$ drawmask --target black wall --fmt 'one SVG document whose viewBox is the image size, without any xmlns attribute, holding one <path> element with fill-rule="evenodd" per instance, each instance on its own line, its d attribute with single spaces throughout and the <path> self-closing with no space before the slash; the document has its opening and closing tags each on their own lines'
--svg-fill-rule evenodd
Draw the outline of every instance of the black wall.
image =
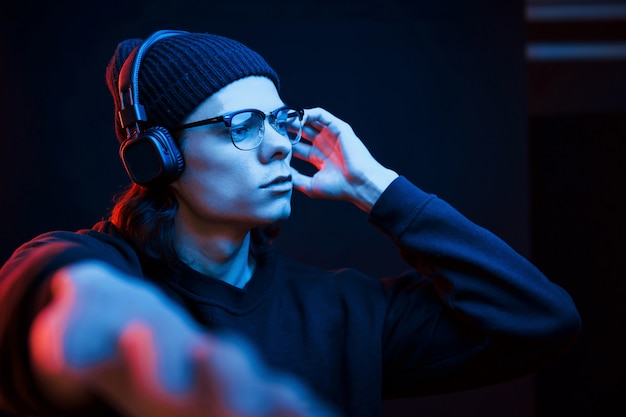
<svg viewBox="0 0 626 417">
<path fill-rule="evenodd" d="M 568 288 L 577 303 L 583 319 L 583 331 L 580 341 L 566 357 L 538 376 L 538 416 L 591 416 L 624 415 L 623 395 L 626 391 L 626 363 L 624 356 L 626 345 L 626 334 L 624 330 L 626 285 L 626 239 L 626 195 L 626 111 L 619 113 L 584 114 L 536 117 L 531 124 L 532 151 L 533 216 L 534 256 L 538 265 L 558 283 Z"/>
<path fill-rule="evenodd" d="M 537 377 L 537 417 L 626 415 L 623 396 L 626 391 L 626 360 L 623 355 L 626 350 L 626 309 L 623 301 L 626 296 L 626 196 L 626 0 L 601 1 L 531 0 L 537 6 L 555 3 L 577 3 L 586 7 L 587 13 L 574 18 L 530 19 L 527 32 L 529 45 L 556 45 L 562 52 L 572 45 L 585 46 L 584 53 L 536 57 L 529 60 L 529 135 L 531 170 L 531 221 L 533 256 L 538 266 L 555 281 L 569 289 L 583 318 L 583 330 L 580 341 L 568 355 Z"/>
<path fill-rule="evenodd" d="M 525 255 L 530 255 L 530 215 L 524 13 L 522 0 L 356 1 L 265 2 L 236 0 L 214 2 L 186 0 L 122 1 L 60 1 L 52 2 L 8 2 L 0 15 L 1 97 L 0 106 L 0 259 L 4 261 L 18 244 L 46 230 L 86 228 L 106 214 L 112 195 L 128 182 L 117 156 L 111 99 L 104 83 L 104 69 L 119 39 L 145 36 L 154 30 L 165 28 L 212 32 L 236 38 L 261 53 L 281 75 L 284 100 L 305 107 L 321 105 L 347 121 L 381 162 L 406 176 L 427 191 L 439 194 L 476 222 L 496 232 Z M 285 227 L 279 243 L 290 255 L 328 267 L 355 266 L 376 275 L 392 275 L 404 268 L 390 243 L 367 225 L 364 214 L 344 203 L 310 201 L 296 194 L 293 217 Z M 535 385 L 533 376 L 499 386 L 451 395 L 387 403 L 386 416 L 532 416 L 535 409 Z"/>
</svg>

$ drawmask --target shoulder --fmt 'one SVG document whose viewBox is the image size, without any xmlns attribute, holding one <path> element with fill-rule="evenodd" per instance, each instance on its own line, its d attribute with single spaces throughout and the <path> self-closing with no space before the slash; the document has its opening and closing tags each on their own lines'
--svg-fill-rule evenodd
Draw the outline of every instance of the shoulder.
<svg viewBox="0 0 626 417">
<path fill-rule="evenodd" d="M 34 237 L 34 238 L 23 244 L 20 248 L 35 246 L 55 242 L 63 242 L 98 246 L 101 244 L 116 244 L 125 243 L 125 241 L 119 233 L 113 224 L 108 221 L 100 221 L 90 228 L 87 228 L 74 231 L 66 230 L 55 230 L 46 232 Z"/>
<path fill-rule="evenodd" d="M 44 233 L 37 236 L 17 248 L 2 269 L 8 268 L 13 269 L 19 266 L 35 266 L 40 270 L 49 273 L 67 264 L 89 259 L 105 261 L 119 268 L 128 272 L 137 268 L 139 261 L 137 253 L 128 242 L 126 242 L 111 223 L 104 221 L 98 223 L 91 228 L 74 231 L 57 230 Z"/>
</svg>

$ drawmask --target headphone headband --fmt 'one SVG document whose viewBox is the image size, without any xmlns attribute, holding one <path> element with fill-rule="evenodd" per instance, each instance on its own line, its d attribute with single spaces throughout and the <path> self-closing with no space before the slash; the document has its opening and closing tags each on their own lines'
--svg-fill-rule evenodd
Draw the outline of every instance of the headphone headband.
<svg viewBox="0 0 626 417">
<path fill-rule="evenodd" d="M 119 96 L 121 105 L 118 114 L 119 121 L 123 129 L 128 129 L 132 125 L 136 125 L 140 122 L 146 122 L 147 118 L 144 107 L 139 103 L 138 81 L 141 61 L 148 50 L 151 46 L 160 40 L 167 37 L 189 33 L 185 31 L 173 30 L 160 30 L 149 36 L 142 44 L 132 51 L 124 63 L 120 71 L 118 81 Z"/>
<path fill-rule="evenodd" d="M 169 37 L 189 33 L 184 31 L 170 30 L 162 30 L 154 33 L 150 36 L 140 45 L 132 51 L 120 69 L 118 80 L 118 90 L 120 102 L 120 109 L 118 113 L 118 118 L 122 128 L 127 130 L 127 138 L 121 143 L 120 154 L 124 167 L 132 181 L 140 185 L 149 186 L 157 184 L 168 184 L 181 174 L 184 166 L 184 161 L 182 155 L 170 133 L 163 126 L 154 126 L 142 131 L 141 124 L 148 121 L 145 109 L 139 101 L 139 72 L 141 61 L 151 46 L 160 40 Z"/>
</svg>

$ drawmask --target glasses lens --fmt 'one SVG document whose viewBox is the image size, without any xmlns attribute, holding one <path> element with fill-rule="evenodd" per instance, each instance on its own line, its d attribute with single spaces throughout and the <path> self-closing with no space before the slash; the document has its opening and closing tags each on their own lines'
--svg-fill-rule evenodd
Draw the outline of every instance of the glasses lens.
<svg viewBox="0 0 626 417">
<path fill-rule="evenodd" d="M 244 150 L 249 150 L 258 146 L 262 141 L 264 133 L 264 117 L 252 111 L 243 111 L 232 116 L 230 130 L 231 137 L 234 144 L 237 148 Z"/>
<path fill-rule="evenodd" d="M 286 108 L 280 109 L 273 113 L 270 120 L 272 121 L 271 125 L 277 132 L 289 138 L 290 142 L 295 144 L 300 140 L 302 132 L 302 123 L 300 115 L 298 111 L 293 109 Z"/>
</svg>

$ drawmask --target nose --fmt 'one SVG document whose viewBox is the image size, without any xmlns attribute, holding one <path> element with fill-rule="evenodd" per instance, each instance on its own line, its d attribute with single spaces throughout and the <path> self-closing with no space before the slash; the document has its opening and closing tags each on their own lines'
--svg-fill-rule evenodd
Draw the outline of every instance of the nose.
<svg viewBox="0 0 626 417">
<path fill-rule="evenodd" d="M 269 162 L 276 159 L 281 160 L 290 158 L 292 153 L 292 144 L 288 137 L 278 132 L 272 127 L 266 118 L 263 141 L 260 146 L 260 155 L 264 163 L 265 162 Z"/>
</svg>

